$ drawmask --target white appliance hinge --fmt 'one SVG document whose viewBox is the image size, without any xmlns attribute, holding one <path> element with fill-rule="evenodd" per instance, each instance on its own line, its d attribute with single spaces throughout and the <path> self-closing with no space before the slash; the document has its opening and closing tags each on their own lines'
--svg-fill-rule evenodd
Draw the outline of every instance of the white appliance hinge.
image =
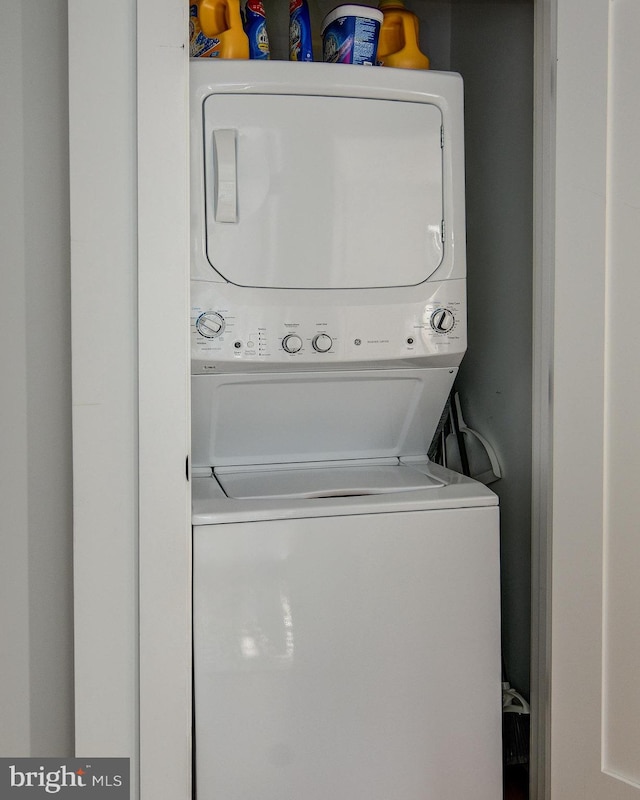
<svg viewBox="0 0 640 800">
<path fill-rule="evenodd" d="M 444 147 L 444 127 L 442 124 L 440 134 L 440 141 L 441 149 L 445 148 Z"/>
<path fill-rule="evenodd" d="M 213 477 L 213 467 L 192 467 L 190 473 L 191 477 L 194 478 L 204 477 L 209 478 Z"/>
<path fill-rule="evenodd" d="M 290 462 L 262 464 L 229 465 L 212 468 L 214 475 L 223 475 L 252 472 L 297 471 L 312 469 L 347 467 L 395 466 L 399 465 L 399 459 L 396 455 L 386 457 L 320 461 L 298 462 Z"/>
<path fill-rule="evenodd" d="M 445 241 L 445 219 L 441 220 L 441 240 L 444 244 Z"/>
</svg>

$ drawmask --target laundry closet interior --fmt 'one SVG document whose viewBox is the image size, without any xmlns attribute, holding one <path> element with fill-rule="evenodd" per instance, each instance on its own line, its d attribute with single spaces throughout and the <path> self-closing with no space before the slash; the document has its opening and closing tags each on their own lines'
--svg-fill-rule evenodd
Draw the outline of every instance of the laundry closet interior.
<svg viewBox="0 0 640 800">
<path fill-rule="evenodd" d="M 493 444 L 502 468 L 502 478 L 490 486 L 500 496 L 503 639 L 504 658 L 509 681 L 528 697 L 530 684 L 531 566 L 531 454 L 533 262 L 534 98 L 534 1 L 526 0 L 428 2 L 415 0 L 408 5 L 420 18 L 420 48 L 430 56 L 432 69 L 453 70 L 463 75 L 465 90 L 465 144 L 468 318 L 468 347 L 457 381 L 466 423 L 483 434 Z"/>
<path fill-rule="evenodd" d="M 456 383 L 467 424 L 485 436 L 495 448 L 502 470 L 502 478 L 490 486 L 500 497 L 501 533 L 503 644 L 507 678 L 520 691 L 528 697 L 530 684 L 531 460 L 534 122 L 534 0 L 483 0 L 439 2 L 412 0 L 405 5 L 420 18 L 420 49 L 429 56 L 432 69 L 459 72 L 464 80 L 467 256 L 468 348 Z M 288 15 L 285 4 L 264 0 L 272 58 L 287 58 Z M 320 29 L 323 17 L 336 5 L 330 0 L 309 0 L 316 58 L 321 54 Z"/>
<path fill-rule="evenodd" d="M 331 764 L 324 789 L 341 795 L 355 780 L 373 796 L 386 797 L 404 764 L 399 792 L 471 792 L 475 780 L 488 799 L 497 793 L 499 729 L 498 534 L 495 512 L 474 510 L 474 522 L 436 493 L 415 495 L 417 516 L 381 496 L 398 481 L 450 480 L 422 463 L 467 340 L 470 358 L 456 385 L 468 420 L 494 442 L 505 473 L 503 524 L 505 679 L 528 694 L 529 626 L 512 613 L 513 585 L 528 598 L 529 546 L 529 491 L 522 497 L 517 461 L 530 454 L 531 219 L 532 119 L 518 107 L 532 97 L 531 75 L 518 63 L 497 63 L 486 50 L 518 58 L 522 48 L 501 40 L 507 27 L 482 5 L 452 5 L 424 14 L 422 46 L 433 59 L 430 82 L 405 70 L 286 64 L 281 39 L 287 21 L 265 9 L 273 43 L 272 65 L 191 61 L 191 266 L 194 716 L 196 791 L 253 793 L 262 784 L 268 798 L 303 791 L 320 763 Z M 460 125 L 460 82 L 443 72 L 459 72 L 466 81 L 466 127 Z M 461 140 L 467 149 L 468 223 L 464 221 Z M 469 254 L 469 330 L 467 339 L 464 274 L 465 232 Z M 450 723 L 465 714 L 457 704 L 467 691 L 470 716 L 465 734 Z M 468 764 L 467 779 L 455 769 L 455 749 Z M 463 502 L 466 509 L 490 500 L 472 493 Z M 378 747 L 389 753 L 374 766 L 369 758 Z M 527 570 L 522 584 L 511 572 L 512 563 Z M 343 138 L 359 143 L 346 160 Z M 316 39 L 322 7 L 311 14 Z M 323 88 L 315 101 L 306 78 Z M 245 757 L 255 770 L 239 779 Z M 433 121 L 416 126 L 414 115 L 424 113 Z M 448 713 L 436 699 L 443 693 L 450 698 Z M 490 74 L 475 74 L 488 62 Z"/>
</svg>

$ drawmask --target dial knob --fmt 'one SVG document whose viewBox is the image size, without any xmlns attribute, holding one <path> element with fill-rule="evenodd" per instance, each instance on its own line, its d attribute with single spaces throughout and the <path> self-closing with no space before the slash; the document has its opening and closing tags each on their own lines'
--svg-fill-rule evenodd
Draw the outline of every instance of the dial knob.
<svg viewBox="0 0 640 800">
<path fill-rule="evenodd" d="M 220 336 L 223 332 L 225 323 L 224 319 L 220 314 L 213 312 L 200 314 L 195 323 L 196 329 L 201 335 L 207 338 L 214 338 Z"/>
<path fill-rule="evenodd" d="M 282 346 L 284 350 L 288 353 L 297 353 L 301 349 L 303 344 L 302 340 L 298 335 L 294 334 L 290 334 L 285 336 L 282 342 Z"/>
<path fill-rule="evenodd" d="M 323 333 L 316 335 L 313 339 L 312 344 L 314 349 L 318 352 L 323 353 L 328 352 L 331 348 L 333 343 L 332 338 L 328 335 Z"/>
<path fill-rule="evenodd" d="M 430 323 L 432 328 L 435 332 L 444 334 L 450 332 L 453 328 L 455 324 L 455 318 L 451 310 L 447 308 L 438 308 L 431 314 Z"/>
</svg>

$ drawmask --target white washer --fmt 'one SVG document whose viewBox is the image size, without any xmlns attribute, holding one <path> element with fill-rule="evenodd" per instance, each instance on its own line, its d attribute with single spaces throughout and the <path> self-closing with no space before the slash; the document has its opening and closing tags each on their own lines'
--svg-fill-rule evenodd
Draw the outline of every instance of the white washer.
<svg viewBox="0 0 640 800">
<path fill-rule="evenodd" d="M 196 783 L 198 800 L 354 800 L 462 800 L 498 800 L 501 796 L 499 549 L 497 497 L 485 487 L 427 462 L 381 459 L 372 466 L 353 465 L 237 471 L 194 478 L 194 644 Z"/>
<path fill-rule="evenodd" d="M 501 796 L 501 705 L 498 498 L 484 486 L 429 462 L 423 452 L 439 415 L 439 385 L 448 386 L 449 370 L 400 369 L 315 374 L 194 376 L 192 380 L 193 415 L 194 659 L 196 782 L 198 800 L 353 800 L 461 800 L 498 800 Z"/>
</svg>

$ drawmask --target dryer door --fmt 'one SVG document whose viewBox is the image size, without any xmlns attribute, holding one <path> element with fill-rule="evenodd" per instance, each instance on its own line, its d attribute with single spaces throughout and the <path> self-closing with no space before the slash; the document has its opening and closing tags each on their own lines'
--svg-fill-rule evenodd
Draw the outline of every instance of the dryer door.
<svg viewBox="0 0 640 800">
<path fill-rule="evenodd" d="M 204 102 L 204 145 L 207 257 L 212 267 L 226 280 L 239 286 L 273 288 L 351 288 L 409 286 L 426 281 L 443 260 L 443 168 L 441 140 L 442 112 L 431 103 L 362 98 L 263 94 L 212 94 Z"/>
</svg>

